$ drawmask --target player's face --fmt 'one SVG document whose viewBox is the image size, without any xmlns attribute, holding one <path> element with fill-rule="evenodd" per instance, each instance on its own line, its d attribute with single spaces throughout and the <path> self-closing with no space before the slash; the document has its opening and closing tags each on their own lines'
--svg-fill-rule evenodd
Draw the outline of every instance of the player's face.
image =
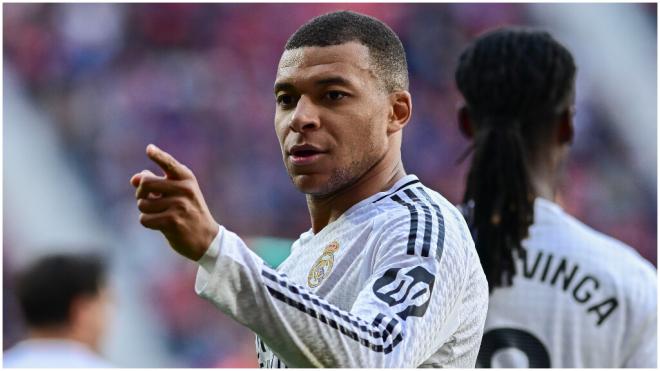
<svg viewBox="0 0 660 371">
<path fill-rule="evenodd" d="M 316 196 L 328 196 L 350 184 L 366 173 L 387 152 L 387 122 L 390 105 L 388 95 L 375 76 L 371 66 L 368 47 L 355 42 L 333 46 L 321 47 L 306 47 L 285 51 L 281 57 L 275 83 L 276 108 L 275 119 L 275 128 L 281 146 L 284 163 L 295 186 L 304 193 Z"/>
</svg>

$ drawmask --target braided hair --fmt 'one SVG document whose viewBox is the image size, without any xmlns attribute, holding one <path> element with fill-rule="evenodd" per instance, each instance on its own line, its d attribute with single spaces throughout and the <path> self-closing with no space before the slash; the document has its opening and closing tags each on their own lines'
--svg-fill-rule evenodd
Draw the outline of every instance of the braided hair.
<svg viewBox="0 0 660 371">
<path fill-rule="evenodd" d="M 496 287 L 510 286 L 516 272 L 515 257 L 524 258 L 525 251 L 521 244 L 534 220 L 534 203 L 535 193 L 530 174 L 530 167 L 537 155 L 534 150 L 547 141 L 559 116 L 568 109 L 573 96 L 576 68 L 571 53 L 546 32 L 519 28 L 503 28 L 485 34 L 474 41 L 461 55 L 455 75 L 456 83 L 466 102 L 466 108 L 474 128 L 473 156 L 471 161 L 463 203 L 472 207 L 468 220 L 491 291 Z"/>
</svg>

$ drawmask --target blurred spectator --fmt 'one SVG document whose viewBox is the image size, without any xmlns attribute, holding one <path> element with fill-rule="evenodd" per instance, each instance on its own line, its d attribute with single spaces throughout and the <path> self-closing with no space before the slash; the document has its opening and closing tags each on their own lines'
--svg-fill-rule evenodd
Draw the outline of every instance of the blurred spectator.
<svg viewBox="0 0 660 371">
<path fill-rule="evenodd" d="M 100 259 L 92 256 L 80 256 L 52 255 L 41 259 L 20 273 L 17 282 L 17 293 L 19 305 L 28 327 L 28 337 L 4 353 L 4 367 L 37 368 L 54 367 L 58 368 L 71 367 L 93 368 L 100 367 L 107 368 L 112 366 L 97 354 L 108 324 L 110 305 L 110 297 L 106 285 L 105 268 Z"/>
</svg>

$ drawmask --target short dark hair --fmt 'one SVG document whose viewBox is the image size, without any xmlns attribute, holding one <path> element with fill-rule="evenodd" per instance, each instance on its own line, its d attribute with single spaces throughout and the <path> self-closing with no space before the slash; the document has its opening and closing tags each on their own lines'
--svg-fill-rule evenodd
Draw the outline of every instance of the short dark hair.
<svg viewBox="0 0 660 371">
<path fill-rule="evenodd" d="M 407 90 L 409 84 L 407 63 L 404 48 L 398 36 L 383 22 L 373 17 L 349 11 L 338 11 L 319 16 L 302 25 L 288 40 L 285 46 L 285 50 L 316 46 L 320 47 L 336 45 L 354 41 L 364 45 L 368 48 L 372 64 L 377 78 L 381 81 L 388 92 L 400 90 Z"/>
<path fill-rule="evenodd" d="M 28 325 L 32 327 L 44 327 L 69 324 L 71 303 L 78 297 L 96 295 L 105 284 L 105 267 L 100 257 L 96 255 L 75 255 L 57 254 L 41 258 L 18 274 L 16 284 L 16 291 L 20 308 Z"/>
<path fill-rule="evenodd" d="M 530 167 L 538 150 L 547 139 L 558 117 L 569 109 L 574 92 L 576 68 L 571 53 L 547 32 L 525 28 L 503 28 L 481 35 L 461 54 L 455 76 L 458 88 L 465 99 L 470 118 L 475 130 L 472 162 L 470 166 L 463 202 L 473 206 L 468 220 L 490 288 L 511 285 L 516 269 L 513 252 L 523 258 L 525 251 L 520 243 L 528 236 L 528 229 L 533 224 L 535 191 L 530 177 Z"/>
</svg>

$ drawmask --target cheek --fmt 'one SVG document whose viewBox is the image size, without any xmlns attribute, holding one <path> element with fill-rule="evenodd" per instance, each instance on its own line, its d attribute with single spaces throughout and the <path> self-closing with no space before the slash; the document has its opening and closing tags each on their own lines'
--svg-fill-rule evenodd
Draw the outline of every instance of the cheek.
<svg viewBox="0 0 660 371">
<path fill-rule="evenodd" d="M 282 147 L 286 136 L 287 131 L 287 127 L 282 121 L 278 121 L 277 116 L 274 125 L 275 133 L 279 142 L 281 147 Z"/>
<path fill-rule="evenodd" d="M 360 136 L 365 139 L 362 140 L 363 145 L 369 145 L 373 151 L 381 152 L 382 147 L 387 146 L 387 112 L 384 112 L 385 108 L 379 107 L 367 113 L 363 120 L 364 125 L 362 126 Z"/>
<path fill-rule="evenodd" d="M 358 118 L 357 116 L 353 121 L 353 125 L 343 132 L 341 136 L 342 146 L 342 158 L 344 163 L 352 163 L 359 159 L 368 160 L 379 155 L 387 144 L 386 130 L 383 119 L 373 114 L 369 114 Z"/>
</svg>

